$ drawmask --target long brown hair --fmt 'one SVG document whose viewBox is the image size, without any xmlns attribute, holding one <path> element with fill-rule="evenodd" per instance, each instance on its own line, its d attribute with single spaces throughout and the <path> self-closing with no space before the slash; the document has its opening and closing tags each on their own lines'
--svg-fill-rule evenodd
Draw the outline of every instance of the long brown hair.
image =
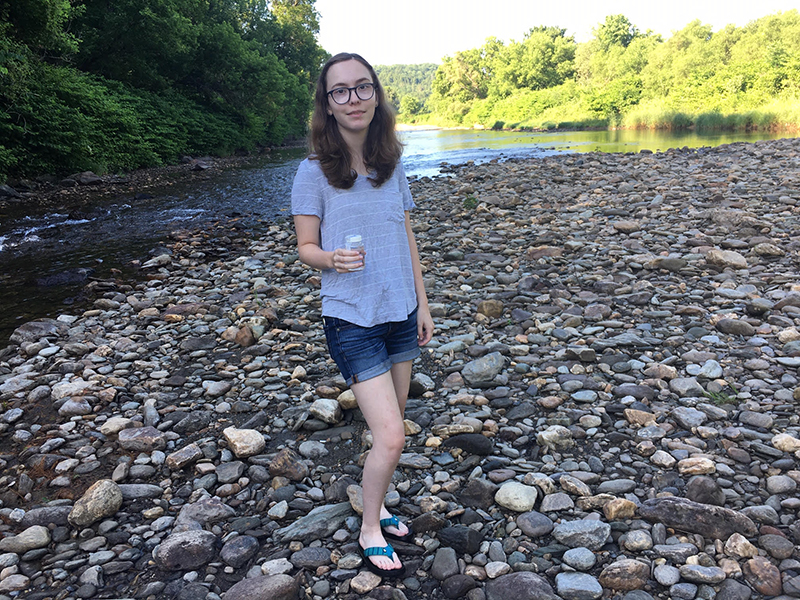
<svg viewBox="0 0 800 600">
<path fill-rule="evenodd" d="M 369 178 L 373 186 L 378 187 L 391 177 L 402 153 L 402 146 L 395 133 L 395 118 L 376 73 L 371 65 L 357 53 L 339 53 L 328 60 L 322 69 L 316 86 L 315 103 L 309 139 L 313 159 L 319 160 L 322 170 L 330 184 L 335 188 L 350 189 L 358 176 L 352 168 L 351 154 L 340 132 L 334 116 L 328 114 L 327 73 L 332 65 L 349 60 L 356 60 L 367 68 L 374 84 L 377 104 L 374 115 L 369 127 L 364 149 L 364 161 L 367 168 L 374 171 L 375 175 Z"/>
</svg>

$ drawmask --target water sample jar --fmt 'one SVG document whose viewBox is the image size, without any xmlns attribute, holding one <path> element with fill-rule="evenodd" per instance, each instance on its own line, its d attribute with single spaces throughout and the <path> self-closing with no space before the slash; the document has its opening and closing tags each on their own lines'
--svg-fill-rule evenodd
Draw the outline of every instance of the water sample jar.
<svg viewBox="0 0 800 600">
<path fill-rule="evenodd" d="M 356 250 L 361 254 L 362 266 L 350 269 L 352 271 L 359 271 L 364 269 L 364 262 L 365 251 L 362 236 L 359 234 L 350 234 L 345 237 L 345 248 L 348 250 Z"/>
</svg>

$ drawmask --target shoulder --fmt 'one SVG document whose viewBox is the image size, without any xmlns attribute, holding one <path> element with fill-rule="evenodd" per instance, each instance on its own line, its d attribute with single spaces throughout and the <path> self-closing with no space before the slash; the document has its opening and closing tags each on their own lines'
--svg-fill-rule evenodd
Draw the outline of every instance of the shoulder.
<svg viewBox="0 0 800 600">
<path fill-rule="evenodd" d="M 298 173 L 322 173 L 319 161 L 313 156 L 315 155 L 310 155 L 301 161 L 298 167 Z"/>
<path fill-rule="evenodd" d="M 326 179 L 320 165 L 319 161 L 312 157 L 308 157 L 299 164 L 294 180 L 299 181 L 319 183 L 321 179 Z"/>
</svg>

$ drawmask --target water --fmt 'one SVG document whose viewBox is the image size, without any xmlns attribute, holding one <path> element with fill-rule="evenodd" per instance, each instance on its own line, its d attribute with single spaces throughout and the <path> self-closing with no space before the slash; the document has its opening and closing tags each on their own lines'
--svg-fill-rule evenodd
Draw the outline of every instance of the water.
<svg viewBox="0 0 800 600">
<path fill-rule="evenodd" d="M 133 193 L 78 206 L 65 206 L 56 211 L 24 207 L 13 207 L 0 212 L 0 345 L 4 344 L 13 329 L 28 320 L 70 312 L 68 305 L 78 300 L 88 277 L 110 277 L 113 268 L 131 276 L 130 261 L 147 258 L 149 251 L 163 242 L 172 230 L 198 228 L 222 218 L 236 218 L 256 236 L 270 223 L 289 221 L 290 191 L 294 174 L 305 153 L 302 149 L 276 151 L 257 159 L 246 167 L 227 170 L 213 179 L 192 180 L 171 186 L 144 190 L 153 198 L 135 199 Z M 777 134 L 701 134 L 640 131 L 614 131 L 531 133 L 470 130 L 415 130 L 400 133 L 405 146 L 403 162 L 409 176 L 436 176 L 443 163 L 456 164 L 546 155 L 563 152 L 637 152 L 643 148 L 655 151 L 676 147 L 714 146 L 725 143 L 779 138 Z"/>
<path fill-rule="evenodd" d="M 726 133 L 710 133 L 622 130 L 612 131 L 522 132 L 502 132 L 487 130 L 416 130 L 401 132 L 401 138 L 406 144 L 403 162 L 408 175 L 432 176 L 438 173 L 442 161 L 457 164 L 473 160 L 481 162 L 496 158 L 505 159 L 545 155 L 563 152 L 590 152 L 595 151 L 621 153 L 645 150 L 664 151 L 671 148 L 714 146 L 741 141 L 752 141 L 781 138 L 787 135 L 764 132 L 740 134 Z"/>
</svg>

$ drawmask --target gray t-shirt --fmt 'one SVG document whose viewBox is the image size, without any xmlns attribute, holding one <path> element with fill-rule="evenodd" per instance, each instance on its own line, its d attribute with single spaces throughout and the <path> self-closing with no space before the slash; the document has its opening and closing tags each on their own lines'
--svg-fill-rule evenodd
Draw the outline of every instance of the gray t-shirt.
<svg viewBox="0 0 800 600">
<path fill-rule="evenodd" d="M 412 209 L 414 205 L 404 170 L 399 161 L 391 178 L 377 188 L 364 176 L 359 176 L 350 189 L 344 190 L 335 188 L 329 184 L 317 161 L 307 158 L 299 166 L 292 189 L 292 215 L 316 215 L 320 220 L 321 248 L 327 252 L 345 246 L 345 237 L 350 234 L 361 233 L 366 253 L 364 270 L 338 274 L 334 269 L 322 270 L 321 283 L 322 315 L 339 318 L 367 328 L 382 323 L 404 321 L 417 305 L 409 243 L 405 225 L 405 211 Z"/>
</svg>

